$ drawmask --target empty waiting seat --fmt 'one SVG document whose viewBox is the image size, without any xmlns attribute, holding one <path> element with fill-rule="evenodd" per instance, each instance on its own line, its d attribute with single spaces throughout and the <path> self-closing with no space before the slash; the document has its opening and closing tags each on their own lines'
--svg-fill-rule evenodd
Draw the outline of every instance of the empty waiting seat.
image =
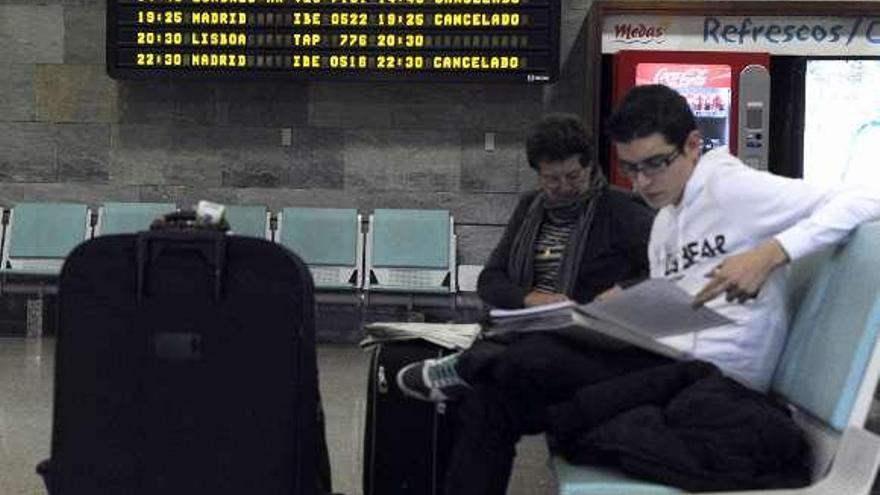
<svg viewBox="0 0 880 495">
<path fill-rule="evenodd" d="M 269 227 L 269 214 L 265 206 L 254 206 L 230 205 L 226 206 L 225 217 L 229 224 L 231 233 L 238 235 L 243 235 L 265 239 L 269 239 L 271 235 Z"/>
<path fill-rule="evenodd" d="M 163 215 L 176 211 L 176 205 L 172 203 L 139 203 L 109 202 L 99 208 L 98 220 L 95 229 L 94 236 L 114 234 L 132 233 L 148 229 L 153 220 Z"/>
<path fill-rule="evenodd" d="M 98 222 L 95 226 L 95 236 L 111 234 L 128 234 L 149 229 L 154 219 L 178 209 L 174 203 L 105 203 L 98 210 Z"/>
<path fill-rule="evenodd" d="M 361 218 L 356 209 L 317 208 L 290 208 L 283 208 L 278 217 L 276 233 L 276 241 L 289 248 L 302 258 L 312 273 L 316 288 L 321 289 L 335 289 L 356 290 L 362 286 L 363 270 L 362 264 L 363 238 L 360 231 Z"/>
<path fill-rule="evenodd" d="M 34 203 L 18 203 L 10 212 L 2 256 L 2 269 L 5 274 L 33 274 L 58 275 L 65 258 L 74 247 L 89 237 L 90 228 L 90 212 L 86 204 L 74 203 Z"/>
<path fill-rule="evenodd" d="M 377 209 L 370 217 L 366 251 L 366 269 L 369 276 L 365 278 L 365 289 L 394 291 L 448 293 L 456 291 L 454 220 L 447 210 Z"/>
</svg>

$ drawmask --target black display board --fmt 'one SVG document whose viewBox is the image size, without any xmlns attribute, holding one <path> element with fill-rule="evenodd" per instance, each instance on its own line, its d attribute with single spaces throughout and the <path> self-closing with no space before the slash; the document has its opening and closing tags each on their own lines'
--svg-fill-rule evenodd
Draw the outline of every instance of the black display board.
<svg viewBox="0 0 880 495">
<path fill-rule="evenodd" d="M 555 82 L 559 64 L 559 0 L 108 0 L 107 19 L 107 71 L 114 78 L 135 79 L 172 76 L 249 77 L 279 77 L 299 79 L 458 81 L 500 81 L 530 83 Z"/>
</svg>

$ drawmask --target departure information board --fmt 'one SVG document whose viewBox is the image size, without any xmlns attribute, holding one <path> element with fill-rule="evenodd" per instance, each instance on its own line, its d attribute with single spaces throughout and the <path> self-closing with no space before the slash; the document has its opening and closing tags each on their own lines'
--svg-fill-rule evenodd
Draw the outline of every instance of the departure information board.
<svg viewBox="0 0 880 495">
<path fill-rule="evenodd" d="M 109 74 L 115 78 L 136 79 L 166 76 L 283 77 L 302 79 L 381 80 L 552 82 L 557 78 L 559 62 L 559 0 L 108 0 L 107 61 Z"/>
</svg>

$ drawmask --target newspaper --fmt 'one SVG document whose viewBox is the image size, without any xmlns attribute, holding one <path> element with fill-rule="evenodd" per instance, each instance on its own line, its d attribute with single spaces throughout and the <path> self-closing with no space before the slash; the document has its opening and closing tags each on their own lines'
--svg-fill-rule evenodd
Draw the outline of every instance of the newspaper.
<svg viewBox="0 0 880 495">
<path fill-rule="evenodd" d="M 612 349 L 634 345 L 656 353 L 676 358 L 683 357 L 684 353 L 663 343 L 660 339 L 668 336 L 694 333 L 734 322 L 720 313 L 704 306 L 697 308 L 692 307 L 693 296 L 671 279 L 649 279 L 606 299 L 581 305 L 570 302 L 556 303 L 518 310 L 490 310 L 491 328 L 484 334 L 488 337 L 513 332 L 523 333 L 547 331 L 584 342 L 597 347 Z"/>
<path fill-rule="evenodd" d="M 470 347 L 480 332 L 480 324 L 425 323 L 409 322 L 375 322 L 364 327 L 368 336 L 359 343 L 360 347 L 367 347 L 381 343 L 394 341 L 420 339 L 430 342 L 442 347 L 453 350 L 460 350 Z"/>
</svg>

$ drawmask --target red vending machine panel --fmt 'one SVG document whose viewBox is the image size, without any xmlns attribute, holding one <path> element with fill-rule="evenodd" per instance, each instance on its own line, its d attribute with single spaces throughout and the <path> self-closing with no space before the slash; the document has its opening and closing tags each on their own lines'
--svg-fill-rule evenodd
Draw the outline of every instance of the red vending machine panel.
<svg viewBox="0 0 880 495">
<path fill-rule="evenodd" d="M 754 64 L 769 68 L 769 53 L 630 51 L 621 51 L 614 55 L 614 77 L 613 98 L 616 106 L 632 87 L 647 84 L 663 84 L 675 89 L 686 98 L 696 117 L 697 125 L 704 137 L 704 151 L 720 146 L 726 146 L 735 154 L 737 149 L 738 103 L 739 92 L 738 77 L 744 68 Z M 631 186 L 627 178 L 618 172 L 616 152 L 612 147 L 610 172 L 613 183 L 626 188 Z"/>
</svg>

